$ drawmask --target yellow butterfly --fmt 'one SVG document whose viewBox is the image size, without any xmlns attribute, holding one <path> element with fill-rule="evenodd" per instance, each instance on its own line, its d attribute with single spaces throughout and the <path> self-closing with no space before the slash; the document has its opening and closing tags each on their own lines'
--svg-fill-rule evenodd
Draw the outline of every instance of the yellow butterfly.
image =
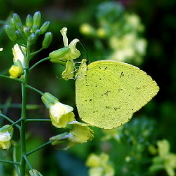
<svg viewBox="0 0 176 176">
<path fill-rule="evenodd" d="M 83 59 L 78 71 L 76 75 L 76 103 L 79 115 L 81 119 L 91 125 L 102 128 L 106 129 L 110 129 L 115 128 L 127 122 L 131 119 L 132 115 L 146 104 L 158 93 L 159 89 L 155 81 L 151 80 L 153 79 L 143 71 L 136 67 L 129 64 L 124 63 L 115 61 L 106 60 L 96 61 L 88 65 L 86 64 L 87 60 Z"/>
</svg>

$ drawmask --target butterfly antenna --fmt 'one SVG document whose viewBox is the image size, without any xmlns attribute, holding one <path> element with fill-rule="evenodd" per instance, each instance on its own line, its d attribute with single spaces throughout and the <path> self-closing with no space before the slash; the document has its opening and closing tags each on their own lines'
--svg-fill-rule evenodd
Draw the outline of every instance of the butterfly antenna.
<svg viewBox="0 0 176 176">
<path fill-rule="evenodd" d="M 86 44 L 85 44 L 83 39 L 80 39 L 80 42 L 79 42 L 83 49 L 84 49 L 86 56 L 86 59 L 88 59 L 88 52 L 86 46 Z M 85 57 L 81 57 L 84 58 L 85 58 Z M 82 56 L 82 54 L 80 55 Z"/>
</svg>

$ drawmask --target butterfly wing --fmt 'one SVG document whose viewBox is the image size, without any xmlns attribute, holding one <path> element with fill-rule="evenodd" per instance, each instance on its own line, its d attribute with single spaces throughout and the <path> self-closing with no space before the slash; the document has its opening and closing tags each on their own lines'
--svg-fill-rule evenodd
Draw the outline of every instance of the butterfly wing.
<svg viewBox="0 0 176 176">
<path fill-rule="evenodd" d="M 85 69 L 85 65 L 80 67 L 80 71 L 78 72 L 78 76 L 76 80 L 76 102 L 78 110 L 79 115 L 82 120 L 92 125 L 102 128 L 107 129 L 111 129 L 119 126 L 127 122 L 132 117 L 133 113 L 138 110 L 154 97 L 157 93 L 159 89 L 155 81 L 143 71 L 136 67 L 131 65 L 115 61 L 97 61 L 92 63 Z"/>
</svg>

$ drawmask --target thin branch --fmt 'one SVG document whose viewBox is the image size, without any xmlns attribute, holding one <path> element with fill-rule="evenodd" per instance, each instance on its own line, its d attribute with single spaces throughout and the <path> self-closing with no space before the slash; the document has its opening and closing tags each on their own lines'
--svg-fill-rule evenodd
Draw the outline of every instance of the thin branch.
<svg viewBox="0 0 176 176">
<path fill-rule="evenodd" d="M 36 63 L 32 66 L 30 67 L 29 71 L 30 71 L 36 67 L 36 66 L 45 61 L 50 59 L 51 58 L 47 57 L 43 59 L 42 59 Z"/>
<path fill-rule="evenodd" d="M 21 165 L 19 164 L 21 163 L 12 161 L 2 160 L 0 159 L 0 162 L 10 164 Z"/>
<path fill-rule="evenodd" d="M 44 93 L 35 88 L 29 85 L 25 86 L 28 88 L 29 88 L 34 91 L 40 94 L 40 95 L 44 95 L 42 94 Z"/>
<path fill-rule="evenodd" d="M 10 119 L 10 118 L 6 116 L 1 113 L 0 112 L 0 116 L 4 118 L 10 122 L 11 122 L 13 126 L 13 123 L 20 131 L 20 127 L 17 123 L 16 125 L 16 122 Z"/>
<path fill-rule="evenodd" d="M 27 153 L 26 156 L 28 156 L 33 153 L 39 150 L 47 145 L 51 144 L 53 142 L 49 141 L 43 144 L 37 148 Z"/>
<path fill-rule="evenodd" d="M 26 122 L 51 122 L 51 119 L 27 119 Z"/>
</svg>

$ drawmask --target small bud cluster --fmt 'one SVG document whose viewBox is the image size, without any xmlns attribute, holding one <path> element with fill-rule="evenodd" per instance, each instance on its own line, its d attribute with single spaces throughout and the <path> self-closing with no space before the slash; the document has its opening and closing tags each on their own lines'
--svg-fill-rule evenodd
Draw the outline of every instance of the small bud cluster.
<svg viewBox="0 0 176 176">
<path fill-rule="evenodd" d="M 50 23 L 49 21 L 44 22 L 41 26 L 41 13 L 38 11 L 34 13 L 33 17 L 29 14 L 26 18 L 25 26 L 24 24 L 23 26 L 21 19 L 18 14 L 14 13 L 11 19 L 10 20 L 9 24 L 5 25 L 5 30 L 7 34 L 10 39 L 11 40 L 17 43 L 19 42 L 17 41 L 23 40 L 27 42 L 27 44 L 32 45 L 36 43 L 38 36 L 45 34 L 42 44 L 42 48 L 47 48 L 50 44 L 52 40 L 52 33 L 47 31 L 49 27 Z"/>
</svg>

